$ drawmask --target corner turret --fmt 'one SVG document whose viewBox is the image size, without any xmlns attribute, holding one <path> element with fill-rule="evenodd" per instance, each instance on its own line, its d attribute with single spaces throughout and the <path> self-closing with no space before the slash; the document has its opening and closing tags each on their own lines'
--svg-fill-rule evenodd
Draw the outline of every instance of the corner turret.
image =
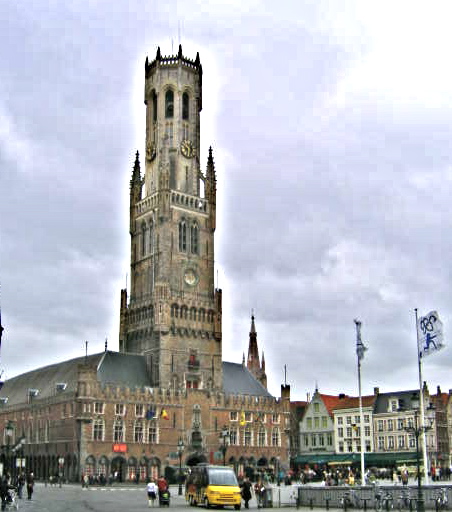
<svg viewBox="0 0 452 512">
<path fill-rule="evenodd" d="M 209 203 L 210 207 L 210 227 L 212 231 L 215 231 L 216 225 L 216 176 L 214 160 L 213 161 L 212 147 L 209 147 L 209 153 L 207 162 L 206 177 L 206 183 L 205 188 L 206 198 Z"/>
</svg>

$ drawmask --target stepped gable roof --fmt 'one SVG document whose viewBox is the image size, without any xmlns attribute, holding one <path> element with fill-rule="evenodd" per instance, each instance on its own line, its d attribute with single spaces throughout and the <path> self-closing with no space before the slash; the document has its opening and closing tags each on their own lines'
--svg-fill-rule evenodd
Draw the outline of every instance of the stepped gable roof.
<svg viewBox="0 0 452 512">
<path fill-rule="evenodd" d="M 334 410 L 349 409 L 354 409 L 359 408 L 359 397 L 352 397 L 346 396 L 340 400 L 336 407 L 334 407 Z M 370 395 L 368 396 L 362 396 L 362 407 L 373 407 L 376 397 L 375 395 Z"/>
<path fill-rule="evenodd" d="M 268 391 L 251 373 L 246 367 L 241 364 L 228 362 L 222 362 L 223 370 L 223 389 L 225 394 L 241 394 L 257 396 L 273 397 Z"/>
<path fill-rule="evenodd" d="M 419 389 L 414 389 L 416 390 L 399 391 L 383 393 L 379 393 L 376 397 L 374 409 L 374 413 L 385 413 L 390 412 L 389 404 L 389 400 L 393 399 L 397 399 L 399 403 L 398 408 L 408 410 L 413 409 L 411 402 L 411 398 L 415 395 L 419 398 Z"/>
<path fill-rule="evenodd" d="M 97 378 L 103 384 L 113 384 L 134 387 L 149 386 L 149 380 L 147 374 L 145 358 L 140 356 L 107 351 L 96 354 L 80 357 L 39 368 L 6 380 L 0 392 L 0 397 L 8 397 L 7 405 L 14 405 L 28 402 L 30 390 L 38 390 L 37 399 L 48 398 L 58 395 L 57 384 L 65 384 L 64 392 L 75 392 L 77 388 L 78 366 L 82 364 L 97 367 Z"/>
</svg>

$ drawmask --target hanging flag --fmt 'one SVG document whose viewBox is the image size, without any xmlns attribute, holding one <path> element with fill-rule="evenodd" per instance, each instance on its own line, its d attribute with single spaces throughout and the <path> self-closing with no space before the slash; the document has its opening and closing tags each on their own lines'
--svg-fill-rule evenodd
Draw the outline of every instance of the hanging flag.
<svg viewBox="0 0 452 512">
<path fill-rule="evenodd" d="M 355 319 L 354 321 L 356 326 L 357 332 L 357 336 L 356 353 L 358 358 L 358 362 L 360 362 L 364 358 L 364 354 L 367 349 L 363 343 L 361 339 L 361 321 Z"/>
<path fill-rule="evenodd" d="M 169 420 L 169 416 L 166 410 L 164 409 L 162 409 L 160 417 L 161 417 L 162 419 Z"/>
<path fill-rule="evenodd" d="M 1 348 L 1 344 L 2 334 L 4 329 L 1 322 L 1 307 L 0 309 L 0 346 Z"/>
<path fill-rule="evenodd" d="M 146 419 L 148 419 L 149 420 L 154 418 L 155 416 L 155 410 L 154 410 L 150 408 L 146 412 Z"/>
<path fill-rule="evenodd" d="M 246 412 L 242 411 L 240 413 L 240 426 L 244 426 L 246 423 L 245 417 L 245 413 Z"/>
<path fill-rule="evenodd" d="M 436 311 L 431 311 L 430 313 L 418 319 L 417 327 L 418 333 L 418 343 L 419 357 L 427 356 L 434 352 L 438 351 L 444 347 L 443 340 L 443 325 Z"/>
</svg>

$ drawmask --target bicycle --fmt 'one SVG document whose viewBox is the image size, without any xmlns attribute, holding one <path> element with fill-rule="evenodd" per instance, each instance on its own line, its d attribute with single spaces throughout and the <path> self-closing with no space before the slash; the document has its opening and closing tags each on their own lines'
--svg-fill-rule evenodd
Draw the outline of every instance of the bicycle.
<svg viewBox="0 0 452 512">
<path fill-rule="evenodd" d="M 445 488 L 440 488 L 435 497 L 435 508 L 436 510 L 447 509 L 448 507 L 448 496 L 447 492 Z"/>
<path fill-rule="evenodd" d="M 397 504 L 397 509 L 400 511 L 404 509 L 406 509 L 410 510 L 411 501 L 411 497 L 409 489 L 404 489 L 398 499 Z"/>
<path fill-rule="evenodd" d="M 349 491 L 346 491 L 340 500 L 341 506 L 343 510 L 347 510 L 347 508 L 362 508 L 362 501 L 354 489 Z"/>
<path fill-rule="evenodd" d="M 393 502 L 393 498 L 391 493 L 387 492 L 383 495 L 381 490 L 377 489 L 375 496 L 375 511 L 380 512 L 384 510 L 387 511 L 394 508 Z"/>
<path fill-rule="evenodd" d="M 18 510 L 19 508 L 19 503 L 18 499 L 17 490 L 16 488 L 9 488 L 7 497 L 4 503 L 2 503 L 2 510 L 12 510 L 10 509 Z"/>
</svg>

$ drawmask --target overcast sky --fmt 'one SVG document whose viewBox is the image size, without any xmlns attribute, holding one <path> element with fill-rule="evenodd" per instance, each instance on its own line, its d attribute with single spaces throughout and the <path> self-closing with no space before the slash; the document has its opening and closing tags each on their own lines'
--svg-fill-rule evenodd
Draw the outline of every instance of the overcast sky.
<svg viewBox="0 0 452 512">
<path fill-rule="evenodd" d="M 218 182 L 216 253 L 219 284 L 223 291 L 223 359 L 240 363 L 248 347 L 251 310 L 255 313 L 259 349 L 264 351 L 270 392 L 279 397 L 285 364 L 294 399 L 303 399 L 317 387 L 324 394 L 358 394 L 355 317 L 362 321 L 362 337 L 368 348 L 362 366 L 363 393 L 417 388 L 418 378 L 414 308 L 422 315 L 436 309 L 444 324 L 445 342 L 448 346 L 452 314 L 452 95 L 450 2 L 376 1 L 232 1 L 56 1 L 3 0 L 0 6 L 0 272 L 3 336 L 0 364 L 6 378 L 42 366 L 85 354 L 85 339 L 90 353 L 102 351 L 107 336 L 109 349 L 118 350 L 120 289 L 125 286 L 129 265 L 128 207 L 130 178 L 136 149 L 144 150 L 144 60 L 153 59 L 158 45 L 164 56 L 176 52 L 180 41 L 186 57 L 194 58 L 199 50 L 203 71 L 203 110 L 201 115 L 202 167 L 205 171 L 208 145 L 213 146 Z M 431 391 L 452 389 L 451 346 L 425 359 L 422 373 Z"/>
</svg>

